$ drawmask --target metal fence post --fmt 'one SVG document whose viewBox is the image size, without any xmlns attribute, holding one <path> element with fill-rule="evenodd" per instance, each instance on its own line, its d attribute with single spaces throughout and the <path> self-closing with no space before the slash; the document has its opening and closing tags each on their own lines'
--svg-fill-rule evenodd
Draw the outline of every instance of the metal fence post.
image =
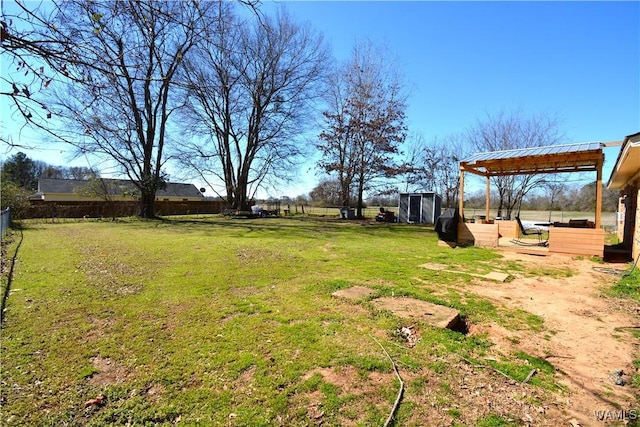
<svg viewBox="0 0 640 427">
<path fill-rule="evenodd" d="M 0 237 L 3 239 L 11 223 L 11 210 L 12 209 L 8 208 L 1 212 L 0 217 L 1 218 L 0 223 Z"/>
</svg>

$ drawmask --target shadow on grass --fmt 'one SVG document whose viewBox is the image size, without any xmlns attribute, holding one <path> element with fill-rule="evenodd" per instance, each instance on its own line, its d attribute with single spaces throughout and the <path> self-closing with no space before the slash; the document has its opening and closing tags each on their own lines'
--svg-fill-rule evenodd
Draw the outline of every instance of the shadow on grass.
<svg viewBox="0 0 640 427">
<path fill-rule="evenodd" d="M 372 220 L 344 220 L 336 218 L 318 217 L 257 218 L 229 218 L 217 216 L 199 218 L 160 218 L 156 220 L 141 221 L 152 227 L 157 227 L 163 224 L 178 227 L 183 231 L 193 230 L 195 232 L 208 229 L 213 226 L 230 229 L 246 230 L 250 232 L 257 232 L 278 233 L 283 232 L 308 235 L 310 233 L 337 233 L 345 230 L 357 228 L 359 233 L 374 236 L 381 234 L 388 233 L 400 236 L 405 235 L 413 235 L 417 232 L 436 236 L 432 226 L 421 226 L 401 224 L 378 223 Z"/>
<path fill-rule="evenodd" d="M 14 272 L 14 268 L 18 254 L 24 238 L 21 227 L 16 228 L 19 232 L 19 240 L 15 248 L 14 254 L 9 261 L 10 265 L 9 270 L 7 274 L 6 284 L 2 292 L 2 298 L 0 306 L 0 328 L 1 330 L 4 323 L 4 319 L 6 304 L 10 292 L 13 279 Z M 6 263 L 7 259 L 4 254 L 5 248 L 3 246 L 2 251 L 3 264 Z M 4 265 L 3 266 L 3 271 L 5 270 Z"/>
</svg>

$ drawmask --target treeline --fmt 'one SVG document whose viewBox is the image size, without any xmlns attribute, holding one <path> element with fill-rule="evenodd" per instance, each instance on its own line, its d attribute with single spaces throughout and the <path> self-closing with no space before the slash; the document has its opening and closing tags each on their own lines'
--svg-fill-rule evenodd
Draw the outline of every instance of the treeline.
<svg viewBox="0 0 640 427">
<path fill-rule="evenodd" d="M 14 218 L 22 218 L 29 207 L 29 196 L 35 193 L 38 188 L 38 179 L 44 178 L 59 179 L 87 179 L 98 176 L 87 167 L 68 167 L 51 165 L 45 162 L 31 159 L 23 153 L 19 152 L 0 164 L 0 201 L 1 209 L 12 208 Z"/>
<path fill-rule="evenodd" d="M 539 187 L 533 189 L 522 198 L 520 210 L 535 210 L 574 211 L 585 212 L 594 211 L 596 198 L 595 182 L 587 184 L 570 184 L 551 181 L 541 181 Z M 342 205 L 338 183 L 330 180 L 324 180 L 311 191 L 308 196 L 297 196 L 297 202 L 320 207 L 333 207 Z M 398 202 L 398 191 L 387 194 L 381 194 L 373 195 L 366 200 L 367 206 L 396 206 Z M 619 192 L 607 188 L 603 185 L 602 211 L 617 212 Z M 484 209 L 486 197 L 482 190 L 466 195 L 464 203 L 466 207 L 477 209 Z M 447 198 L 442 187 L 435 185 L 434 190 L 442 199 L 442 207 L 457 207 L 457 197 L 451 197 Z M 495 210 L 499 209 L 500 199 L 497 191 L 492 191 L 490 199 L 490 207 Z M 349 203 L 353 206 L 357 201 L 351 199 Z"/>
<path fill-rule="evenodd" d="M 521 206 L 521 210 L 532 210 L 567 211 L 586 212 L 595 211 L 596 195 L 596 182 L 585 185 L 563 186 L 555 191 L 554 194 L 545 193 L 543 188 L 540 193 L 532 194 L 523 198 Z M 614 190 L 610 190 L 603 184 L 602 210 L 606 212 L 616 212 L 618 208 L 619 191 Z M 485 194 L 482 190 L 465 198 L 465 207 L 477 209 L 484 209 L 485 205 Z M 499 200 L 498 195 L 491 193 L 491 209 L 498 209 Z"/>
<path fill-rule="evenodd" d="M 97 176 L 95 172 L 86 167 L 69 167 L 52 165 L 42 161 L 30 159 L 26 154 L 19 152 L 8 159 L 0 165 L 0 171 L 3 182 L 14 184 L 25 190 L 36 191 L 38 180 L 46 178 L 53 179 L 87 179 Z"/>
</svg>

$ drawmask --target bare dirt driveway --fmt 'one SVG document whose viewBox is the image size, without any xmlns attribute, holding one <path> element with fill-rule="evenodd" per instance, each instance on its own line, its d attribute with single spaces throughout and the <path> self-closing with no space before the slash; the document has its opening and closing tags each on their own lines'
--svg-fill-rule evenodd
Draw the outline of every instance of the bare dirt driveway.
<svg viewBox="0 0 640 427">
<path fill-rule="evenodd" d="M 637 416 L 637 390 L 630 383 L 631 375 L 636 372 L 633 361 L 640 351 L 639 343 L 631 334 L 632 328 L 639 325 L 640 305 L 629 300 L 623 301 L 603 296 L 603 290 L 619 279 L 614 273 L 624 270 L 627 265 L 599 264 L 590 260 L 560 255 L 537 256 L 504 251 L 505 260 L 516 260 L 527 265 L 533 271 L 565 270 L 571 273 L 562 278 L 557 275 L 513 274 L 514 279 L 504 283 L 479 281 L 469 290 L 505 306 L 522 309 L 544 318 L 547 331 L 542 334 L 514 332 L 498 326 L 484 327 L 471 332 L 486 332 L 497 346 L 507 351 L 520 349 L 550 362 L 557 369 L 557 381 L 567 387 L 568 392 L 557 398 L 559 425 L 587 426 L 608 425 L 622 414 L 627 416 L 625 423 Z"/>
</svg>

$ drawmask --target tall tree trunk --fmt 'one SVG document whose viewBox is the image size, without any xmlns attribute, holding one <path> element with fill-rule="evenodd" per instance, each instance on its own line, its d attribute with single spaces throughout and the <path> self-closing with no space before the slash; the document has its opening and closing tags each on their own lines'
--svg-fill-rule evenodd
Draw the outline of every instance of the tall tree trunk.
<svg viewBox="0 0 640 427">
<path fill-rule="evenodd" d="M 139 217 L 150 219 L 155 217 L 155 191 L 152 193 L 143 190 L 140 199 L 140 212 Z"/>
<path fill-rule="evenodd" d="M 364 181 L 364 177 L 363 175 L 359 178 L 358 187 L 358 191 L 357 210 L 356 214 L 358 219 L 362 219 L 364 218 L 363 213 L 363 205 Z"/>
<path fill-rule="evenodd" d="M 248 201 L 247 192 L 247 179 L 242 177 L 242 173 L 241 176 L 236 187 L 235 192 L 234 208 L 239 210 L 244 211 L 250 210 Z"/>
<path fill-rule="evenodd" d="M 348 207 L 350 203 L 349 185 L 341 182 L 341 197 L 342 201 L 341 203 L 342 207 Z"/>
<path fill-rule="evenodd" d="M 341 200 L 341 207 L 348 207 L 350 203 L 350 193 L 351 179 L 347 177 L 345 171 L 340 170 L 338 176 L 339 183 L 340 187 L 340 192 L 339 196 Z"/>
</svg>

